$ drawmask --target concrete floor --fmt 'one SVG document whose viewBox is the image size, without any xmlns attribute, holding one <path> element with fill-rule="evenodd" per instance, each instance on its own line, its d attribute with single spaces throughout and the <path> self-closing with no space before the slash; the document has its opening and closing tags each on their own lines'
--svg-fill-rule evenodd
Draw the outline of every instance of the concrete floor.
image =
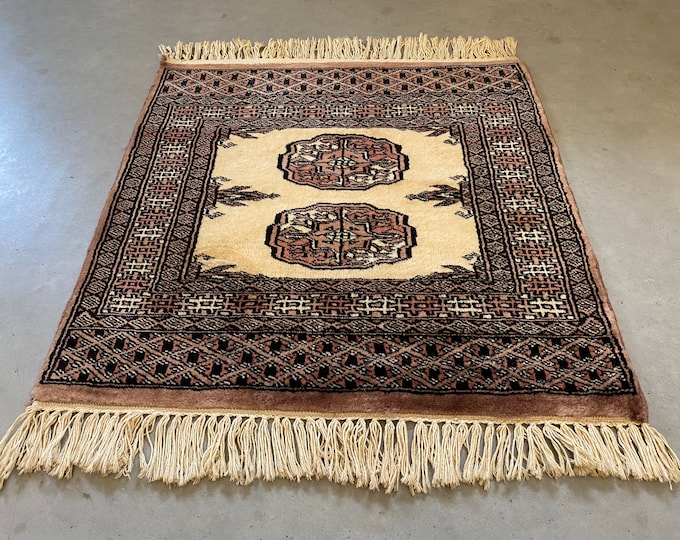
<svg viewBox="0 0 680 540">
<path fill-rule="evenodd" d="M 680 451 L 680 367 L 680 297 L 678 293 L 680 213 L 680 33 L 680 4 L 673 0 L 575 0 L 571 2 L 515 0 L 413 1 L 398 0 L 296 1 L 181 1 L 0 0 L 0 431 L 6 429 L 23 408 L 73 286 L 127 140 L 157 68 L 156 44 L 187 40 L 342 35 L 464 35 L 516 36 L 521 57 L 528 63 L 547 111 L 630 353 L 649 402 L 652 423 Z M 679 538 L 680 489 L 670 492 L 667 485 L 588 479 L 573 479 L 493 485 L 488 492 L 469 487 L 412 498 L 404 489 L 394 497 L 321 482 L 256 484 L 243 489 L 224 481 L 171 490 L 160 484 L 77 475 L 70 481 L 57 481 L 45 475 L 11 478 L 0 496 L 0 537 L 9 539 L 190 538 Z"/>
</svg>

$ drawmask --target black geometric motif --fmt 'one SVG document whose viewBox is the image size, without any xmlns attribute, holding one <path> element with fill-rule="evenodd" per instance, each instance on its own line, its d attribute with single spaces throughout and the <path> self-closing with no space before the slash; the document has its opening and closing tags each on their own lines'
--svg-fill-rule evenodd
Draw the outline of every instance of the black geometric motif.
<svg viewBox="0 0 680 540">
<path fill-rule="evenodd" d="M 448 185 L 432 185 L 433 190 L 423 191 L 422 193 L 406 195 L 409 200 L 418 200 L 426 202 L 431 201 L 438 201 L 435 207 L 448 206 L 461 202 L 461 196 L 459 188 Z M 451 178 L 454 180 L 463 180 L 462 176 L 458 176 Z"/>
<path fill-rule="evenodd" d="M 265 194 L 258 191 L 247 191 L 250 186 L 236 186 L 226 189 L 217 190 L 216 201 L 229 206 L 246 206 L 245 201 L 260 201 L 266 199 L 273 199 L 280 196 L 277 194 Z"/>
</svg>

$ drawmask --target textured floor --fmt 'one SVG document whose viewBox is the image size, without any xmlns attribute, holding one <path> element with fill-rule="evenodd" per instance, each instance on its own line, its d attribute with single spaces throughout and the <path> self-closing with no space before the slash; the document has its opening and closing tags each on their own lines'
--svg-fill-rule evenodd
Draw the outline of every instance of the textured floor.
<svg viewBox="0 0 680 540">
<path fill-rule="evenodd" d="M 664 433 L 675 450 L 680 450 L 680 366 L 680 297 L 677 277 L 680 273 L 680 84 L 680 4 L 673 0 L 576 0 L 571 2 L 518 0 L 410 1 L 401 0 L 293 1 L 181 1 L 0 0 L 0 432 L 21 412 L 75 281 L 96 223 L 134 123 L 157 67 L 156 44 L 185 40 L 341 35 L 464 35 L 516 36 L 520 55 L 530 67 L 562 153 L 563 160 L 638 375 L 649 402 L 652 424 Z M 670 492 L 667 485 L 588 479 L 566 479 L 492 485 L 488 492 L 469 487 L 412 498 L 404 489 L 394 497 L 321 482 L 255 484 L 244 489 L 224 481 L 173 490 L 137 480 L 114 480 L 77 474 L 71 481 L 58 481 L 44 475 L 11 478 L 0 496 L 0 535 L 1 539 L 184 538 L 678 538 L 680 523 L 680 489 Z"/>
</svg>

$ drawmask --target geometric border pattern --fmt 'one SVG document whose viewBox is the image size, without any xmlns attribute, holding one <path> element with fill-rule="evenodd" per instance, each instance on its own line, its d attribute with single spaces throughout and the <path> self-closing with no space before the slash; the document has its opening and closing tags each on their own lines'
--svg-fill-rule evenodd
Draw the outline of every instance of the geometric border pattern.
<svg viewBox="0 0 680 540">
<path fill-rule="evenodd" d="M 136 135 L 86 277 L 41 379 L 46 383 L 115 387 L 311 389 L 333 391 L 398 391 L 420 393 L 549 393 L 590 394 L 635 393 L 633 377 L 604 309 L 587 262 L 586 247 L 560 183 L 555 156 L 520 64 L 505 63 L 496 65 L 432 67 L 200 69 L 167 68 Z M 462 146 L 470 179 L 462 183 L 464 203 L 477 227 L 481 253 L 473 271 L 456 271 L 407 280 L 295 280 L 234 273 L 206 276 L 191 258 L 199 221 L 210 205 L 212 160 L 219 145 L 228 145 L 231 134 L 247 137 L 287 127 L 334 128 L 387 127 L 448 135 Z M 328 377 L 320 376 L 321 361 L 327 361 Z"/>
</svg>

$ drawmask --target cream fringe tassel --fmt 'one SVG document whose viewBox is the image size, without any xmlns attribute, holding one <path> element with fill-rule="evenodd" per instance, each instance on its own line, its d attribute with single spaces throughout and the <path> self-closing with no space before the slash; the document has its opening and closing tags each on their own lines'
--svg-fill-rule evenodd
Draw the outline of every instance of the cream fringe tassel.
<svg viewBox="0 0 680 540">
<path fill-rule="evenodd" d="M 417 37 L 377 38 L 342 38 L 272 39 L 266 44 L 238 39 L 230 41 L 209 41 L 186 43 L 178 42 L 174 48 L 163 45 L 159 46 L 162 56 L 169 61 L 281 60 L 467 60 L 478 60 L 508 58 L 516 56 L 516 40 L 510 36 L 496 41 L 487 37 L 477 38 L 465 37 L 449 38 L 428 37 L 425 33 Z"/>
<path fill-rule="evenodd" d="M 507 423 L 488 421 L 331 419 L 197 412 L 104 409 L 35 402 L 20 416 L 0 443 L 0 488 L 15 468 L 20 473 L 43 471 L 59 478 L 70 478 L 75 466 L 85 472 L 129 477 L 137 460 L 140 477 L 177 486 L 225 477 L 239 484 L 248 484 L 257 479 L 270 481 L 280 477 L 291 480 L 326 478 L 334 482 L 394 492 L 404 483 L 414 493 L 425 493 L 432 487 L 455 487 L 461 484 L 479 484 L 486 489 L 491 481 L 564 476 L 611 476 L 622 479 L 655 480 L 672 483 L 680 481 L 680 461 L 657 431 L 645 424 L 603 422 L 587 424 L 568 422 Z"/>
</svg>

